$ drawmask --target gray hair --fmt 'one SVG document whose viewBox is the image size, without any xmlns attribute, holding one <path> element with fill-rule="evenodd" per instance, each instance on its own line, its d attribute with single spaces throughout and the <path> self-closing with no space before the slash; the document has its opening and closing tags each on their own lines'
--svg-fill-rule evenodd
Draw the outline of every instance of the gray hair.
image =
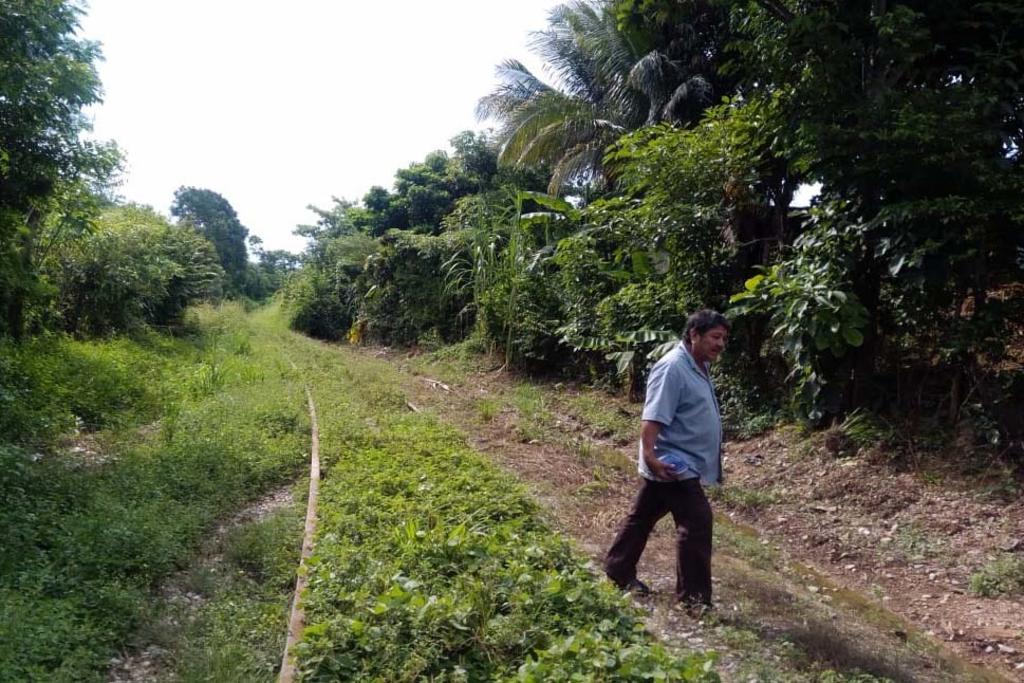
<svg viewBox="0 0 1024 683">
<path fill-rule="evenodd" d="M 731 329 L 731 324 L 724 315 L 716 311 L 709 309 L 703 309 L 692 314 L 688 317 L 683 334 L 683 339 L 688 342 L 690 341 L 691 332 L 696 331 L 699 335 L 703 335 L 715 327 L 722 327 L 727 331 Z"/>
</svg>

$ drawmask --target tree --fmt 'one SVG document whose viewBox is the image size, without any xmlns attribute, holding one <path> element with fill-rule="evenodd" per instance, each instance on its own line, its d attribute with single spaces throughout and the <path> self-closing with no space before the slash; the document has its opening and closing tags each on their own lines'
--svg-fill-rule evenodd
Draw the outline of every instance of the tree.
<svg viewBox="0 0 1024 683">
<path fill-rule="evenodd" d="M 534 34 L 532 45 L 556 79 L 556 86 L 542 81 L 517 60 L 509 60 L 498 66 L 499 88 L 479 100 L 478 116 L 499 121 L 500 161 L 513 165 L 550 164 L 552 171 L 548 192 L 556 193 L 575 182 L 588 183 L 602 178 L 604 150 L 626 132 L 657 121 L 693 122 L 719 92 L 715 91 L 714 61 L 719 49 L 717 28 L 724 25 L 724 17 L 699 3 L 687 18 L 700 21 L 701 31 L 683 21 L 639 23 L 631 27 L 620 21 L 612 2 L 591 3 L 579 1 L 556 7 L 550 14 L 548 29 Z"/>
<path fill-rule="evenodd" d="M 504 185 L 513 184 L 533 189 L 537 184 L 536 174 L 515 172 L 498 168 L 496 147 L 486 134 L 464 131 L 451 139 L 452 154 L 439 150 L 431 152 L 420 162 L 416 162 L 396 171 L 393 192 L 379 186 L 372 186 L 359 203 L 332 197 L 333 206 L 328 209 L 308 206 L 319 217 L 315 225 L 299 225 L 295 232 L 312 240 L 310 254 L 315 256 L 320 250 L 322 240 L 358 232 L 378 237 L 393 229 L 435 234 L 441 233 L 443 218 L 451 212 L 459 199 L 480 192 L 492 191 Z"/>
<path fill-rule="evenodd" d="M 20 0 L 5 5 L 0 17 L 0 203 L 0 306 L 3 310 L 0 331 L 18 337 L 24 332 L 27 303 L 40 294 L 37 251 L 44 226 L 51 215 L 60 212 L 60 195 L 78 198 L 68 207 L 67 217 L 81 225 L 96 208 L 88 192 L 106 183 L 118 165 L 117 151 L 111 146 L 82 141 L 79 136 L 90 127 L 82 109 L 101 100 L 100 83 L 93 63 L 101 57 L 98 44 L 80 39 L 76 34 L 82 10 L 78 3 L 55 0 Z"/>
<path fill-rule="evenodd" d="M 352 202 L 332 196 L 333 207 L 325 209 L 308 204 L 306 208 L 318 216 L 315 224 L 302 224 L 295 227 L 294 233 L 310 240 L 309 248 L 314 261 L 321 256 L 319 247 L 327 240 L 358 232 L 358 228 L 353 221 L 350 214 L 351 210 L 358 207 Z"/>
<path fill-rule="evenodd" d="M 257 263 L 247 262 L 243 293 L 246 297 L 258 301 L 264 300 L 280 290 L 287 276 L 299 268 L 302 261 L 301 256 L 284 250 L 263 250 L 263 240 L 255 235 L 250 235 L 247 240 L 251 257 L 255 257 Z"/>
<path fill-rule="evenodd" d="M 230 291 L 234 294 L 243 293 L 248 259 L 246 242 L 249 232 L 240 222 L 235 211 L 229 202 L 221 195 L 211 190 L 192 187 L 180 187 L 175 193 L 171 214 L 181 222 L 191 225 L 214 245 L 221 265 L 228 278 Z"/>
<path fill-rule="evenodd" d="M 847 285 L 868 313 L 862 328 L 850 336 L 849 353 L 824 365 L 827 403 L 834 410 L 878 401 L 887 383 L 904 384 L 909 361 L 928 366 L 938 358 L 948 361 L 949 388 L 942 410 L 956 421 L 971 381 L 975 395 L 986 393 L 985 368 L 997 368 L 1009 321 L 1021 315 L 1021 297 L 1010 296 L 1007 287 L 1022 277 L 1015 257 L 1024 233 L 1024 168 L 1020 151 L 1024 138 L 1024 108 L 1019 71 L 1024 61 L 1024 37 L 1012 28 L 1024 23 L 1024 8 L 1017 2 L 960 3 L 949 0 L 866 1 L 807 5 L 791 10 L 779 3 L 733 3 L 736 22 L 743 27 L 734 46 L 745 98 L 754 99 L 785 93 L 794 117 L 792 148 L 807 176 L 822 183 L 821 196 L 796 250 L 788 255 L 777 276 L 827 270 Z M 761 286 L 787 289 L 767 278 Z"/>
<path fill-rule="evenodd" d="M 177 323 L 188 304 L 219 294 L 223 273 L 212 245 L 189 225 L 172 225 L 149 208 L 130 205 L 106 210 L 98 220 L 94 230 L 78 239 L 64 243 L 45 264 L 48 275 L 57 288 L 57 308 L 63 328 L 72 333 L 91 336 L 131 330 L 144 325 L 169 325 Z"/>
</svg>

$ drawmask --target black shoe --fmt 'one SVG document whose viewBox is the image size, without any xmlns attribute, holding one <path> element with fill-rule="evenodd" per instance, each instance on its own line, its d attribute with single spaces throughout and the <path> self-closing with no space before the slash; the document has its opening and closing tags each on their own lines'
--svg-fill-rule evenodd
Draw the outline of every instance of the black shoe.
<svg viewBox="0 0 1024 683">
<path fill-rule="evenodd" d="M 647 596 L 652 592 L 648 586 L 638 579 L 634 578 L 625 585 L 621 587 L 625 592 L 640 596 Z"/>
</svg>

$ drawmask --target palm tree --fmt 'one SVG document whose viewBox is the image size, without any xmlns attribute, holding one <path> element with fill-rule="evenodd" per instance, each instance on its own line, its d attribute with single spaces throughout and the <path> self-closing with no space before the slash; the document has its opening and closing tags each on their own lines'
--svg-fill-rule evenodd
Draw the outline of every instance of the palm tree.
<svg viewBox="0 0 1024 683">
<path fill-rule="evenodd" d="M 479 101 L 477 113 L 480 118 L 495 118 L 499 124 L 500 162 L 515 165 L 550 164 L 553 170 L 548 192 L 554 194 L 570 183 L 593 183 L 602 180 L 602 160 L 606 147 L 625 133 L 661 120 L 678 121 L 690 118 L 694 109 L 701 111 L 709 101 L 711 88 L 704 74 L 708 65 L 695 32 L 684 24 L 674 25 L 667 38 L 638 40 L 620 27 L 609 0 L 594 2 L 578 0 L 554 8 L 549 16 L 549 29 L 533 33 L 531 48 L 542 57 L 557 86 L 546 84 L 518 60 L 507 60 L 498 66 L 499 87 Z M 652 43 L 652 49 L 642 50 L 639 43 Z"/>
</svg>

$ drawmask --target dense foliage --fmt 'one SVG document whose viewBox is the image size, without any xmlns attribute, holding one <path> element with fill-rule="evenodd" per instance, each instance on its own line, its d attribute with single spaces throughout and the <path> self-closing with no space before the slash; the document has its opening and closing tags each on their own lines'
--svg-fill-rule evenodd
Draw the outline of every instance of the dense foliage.
<svg viewBox="0 0 1024 683">
<path fill-rule="evenodd" d="M 481 100 L 481 113 L 495 117 L 501 128 L 490 145 L 501 175 L 445 205 L 429 229 L 443 241 L 409 250 L 405 236 L 388 236 L 375 255 L 340 279 L 326 254 L 326 236 L 311 233 L 310 253 L 344 305 L 352 338 L 409 343 L 429 332 L 438 340 L 474 333 L 502 349 L 509 360 L 535 369 L 620 375 L 636 391 L 648 361 L 694 308 L 728 309 L 736 320 L 734 353 L 719 373 L 729 403 L 740 406 L 743 396 L 777 396 L 767 408 L 820 422 L 859 407 L 960 432 L 963 442 L 1010 454 L 1022 452 L 1024 383 L 1024 261 L 1021 147 L 1024 125 L 1019 72 L 1024 60 L 1024 39 L 1007 29 L 1024 21 L 1019 3 L 854 2 L 837 5 L 736 0 L 684 3 L 667 0 L 609 0 L 558 6 L 533 43 L 557 81 L 546 85 L 515 61 L 500 66 L 501 86 Z M 346 234 L 376 235 L 413 226 L 399 220 L 365 223 L 365 215 L 380 217 L 386 191 L 376 187 L 361 204 L 343 206 Z M 552 190 L 571 200 L 563 209 L 522 198 L 521 172 L 542 170 Z M 395 192 L 408 193 L 407 173 L 398 172 Z M 434 265 L 446 248 L 451 254 L 444 269 Z"/>
<path fill-rule="evenodd" d="M 96 203 L 95 192 L 113 173 L 119 161 L 114 146 L 84 141 L 79 136 L 90 127 L 82 108 L 99 101 L 101 89 L 94 65 L 99 56 L 98 46 L 76 35 L 81 10 L 76 2 L 17 2 L 18 7 L 0 11 L 0 210 L 0 335 L 22 336 L 31 322 L 32 306 L 48 293 L 39 273 L 40 262 L 54 239 L 78 232 Z"/>
<path fill-rule="evenodd" d="M 225 276 L 223 287 L 227 295 L 235 297 L 242 296 L 261 301 L 279 289 L 286 274 L 298 267 L 298 259 L 288 252 L 278 251 L 265 252 L 261 247 L 262 241 L 250 233 L 240 221 L 234 208 L 222 195 L 209 189 L 190 187 L 181 187 L 175 193 L 170 214 L 177 218 L 181 224 L 192 228 L 207 239 L 213 246 Z M 249 257 L 250 246 L 258 260 L 257 264 L 251 263 Z"/>
<path fill-rule="evenodd" d="M 187 305 L 194 301 L 219 296 L 223 273 L 212 244 L 188 226 L 174 226 L 148 208 L 128 206 L 108 209 L 97 220 L 93 230 L 76 240 L 63 244 L 46 264 L 49 279 L 57 289 L 56 314 L 66 330 L 82 336 L 95 336 L 117 331 L 136 330 L 145 325 L 164 326 L 179 323 Z"/>
</svg>

